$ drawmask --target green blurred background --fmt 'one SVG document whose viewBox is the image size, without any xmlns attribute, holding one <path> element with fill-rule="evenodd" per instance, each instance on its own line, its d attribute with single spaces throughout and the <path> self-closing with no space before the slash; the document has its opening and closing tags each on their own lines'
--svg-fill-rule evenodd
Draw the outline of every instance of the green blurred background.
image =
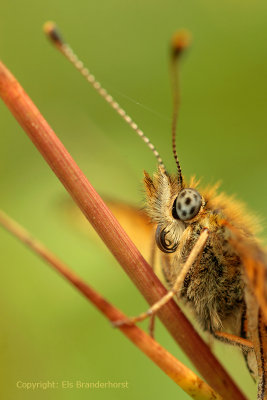
<svg viewBox="0 0 267 400">
<path fill-rule="evenodd" d="M 266 129 L 267 3 L 263 0 L 227 0 L 220 2 L 209 0 L 124 1 L 120 0 L 96 1 L 21 1 L 1 2 L 0 25 L 0 41 L 1 57 L 25 88 L 98 191 L 107 197 L 139 205 L 143 205 L 142 182 L 143 169 L 154 172 L 156 164 L 152 154 L 133 133 L 52 47 L 41 32 L 45 20 L 56 20 L 68 41 L 90 69 L 140 126 L 159 150 L 169 169 L 175 171 L 170 142 L 171 95 L 168 71 L 168 45 L 171 34 L 178 28 L 187 28 L 192 31 L 193 44 L 182 64 L 182 104 L 179 123 L 178 150 L 185 176 L 196 175 L 203 178 L 203 183 L 214 183 L 221 179 L 223 190 L 244 200 L 253 211 L 264 217 L 267 210 L 266 200 L 267 192 Z M 1 269 L 0 311 L 1 317 L 0 340 L 0 383 L 1 399 L 68 399 L 159 398 L 163 397 L 185 399 L 190 398 L 117 331 L 74 289 L 7 233 L 0 229 Z M 0 103 L 0 185 L 1 207 L 29 230 L 105 296 L 129 315 L 135 315 L 146 308 L 146 303 L 103 245 L 91 235 L 87 236 L 62 210 L 68 197 L 62 187 L 4 105 Z M 33 392 L 16 389 L 16 381 L 30 382 L 52 380 L 57 382 L 77 380 L 88 381 L 128 381 L 130 388 L 123 390 L 89 390 L 62 389 Z M 215 351 L 250 399 L 255 398 L 255 386 L 246 370 L 239 350 L 216 344 Z M 161 325 L 157 323 L 156 338 L 186 365 L 192 366 Z M 267 231 L 263 220 L 263 238 Z"/>
</svg>

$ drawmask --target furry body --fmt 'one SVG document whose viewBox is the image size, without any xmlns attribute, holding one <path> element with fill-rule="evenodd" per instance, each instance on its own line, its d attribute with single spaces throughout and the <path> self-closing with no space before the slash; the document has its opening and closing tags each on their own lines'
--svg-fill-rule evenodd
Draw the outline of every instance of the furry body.
<svg viewBox="0 0 267 400">
<path fill-rule="evenodd" d="M 248 314 L 258 315 L 258 306 L 249 284 L 244 263 L 244 252 L 232 243 L 233 231 L 237 231 L 239 243 L 245 243 L 248 248 L 260 249 L 259 243 L 254 236 L 258 229 L 255 219 L 248 214 L 242 204 L 223 194 L 217 194 L 217 187 L 209 188 L 200 192 L 202 204 L 198 213 L 195 217 L 187 221 L 183 221 L 175 216 L 174 206 L 178 195 L 184 187 L 195 189 L 199 186 L 193 178 L 188 185 L 179 186 L 177 177 L 168 175 L 163 169 L 159 168 L 158 172 L 151 178 L 146 172 L 144 181 L 147 197 L 147 212 L 153 222 L 158 224 L 168 245 L 175 244 L 174 251 L 170 254 L 162 254 L 162 270 L 169 288 L 173 286 L 190 252 L 204 228 L 208 229 L 209 237 L 204 249 L 187 274 L 180 291 L 177 296 L 190 306 L 201 327 L 215 336 L 218 331 L 227 332 L 253 341 L 257 362 L 253 350 L 243 350 L 251 374 L 255 377 L 260 370 L 259 398 L 265 398 L 266 388 L 266 354 L 262 355 L 262 347 L 259 343 L 258 337 L 259 327 L 257 317 L 250 318 L 247 324 Z M 248 293 L 253 299 L 248 302 Z M 265 325 L 261 325 L 265 331 Z M 260 365 L 263 365 L 262 371 Z"/>
</svg>

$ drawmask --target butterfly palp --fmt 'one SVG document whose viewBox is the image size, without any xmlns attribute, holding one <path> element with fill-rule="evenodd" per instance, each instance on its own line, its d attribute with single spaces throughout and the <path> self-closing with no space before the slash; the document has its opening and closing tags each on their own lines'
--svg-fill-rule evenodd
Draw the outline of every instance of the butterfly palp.
<svg viewBox="0 0 267 400">
<path fill-rule="evenodd" d="M 178 246 L 178 243 L 174 243 L 168 238 L 168 234 L 169 232 L 167 231 L 159 224 L 156 230 L 155 238 L 156 240 L 157 245 L 160 250 L 165 253 L 172 253 L 176 251 Z"/>
</svg>

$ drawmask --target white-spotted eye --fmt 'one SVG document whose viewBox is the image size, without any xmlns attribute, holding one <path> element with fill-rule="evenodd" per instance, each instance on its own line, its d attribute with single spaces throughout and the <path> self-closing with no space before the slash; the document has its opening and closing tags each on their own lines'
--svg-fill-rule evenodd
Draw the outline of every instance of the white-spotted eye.
<svg viewBox="0 0 267 400">
<path fill-rule="evenodd" d="M 175 204 L 175 210 L 177 215 L 180 220 L 186 221 L 191 219 L 197 215 L 201 207 L 202 203 L 202 199 L 200 194 L 194 189 L 190 188 L 186 188 L 181 191 L 176 199 Z"/>
</svg>

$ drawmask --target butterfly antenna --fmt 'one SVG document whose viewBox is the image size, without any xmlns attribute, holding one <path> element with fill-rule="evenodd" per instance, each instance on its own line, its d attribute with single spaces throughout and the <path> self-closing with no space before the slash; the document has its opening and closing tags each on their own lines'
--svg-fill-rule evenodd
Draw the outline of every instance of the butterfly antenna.
<svg viewBox="0 0 267 400">
<path fill-rule="evenodd" d="M 180 102 L 179 91 L 179 77 L 178 75 L 179 63 L 181 56 L 190 43 L 191 36 L 189 32 L 185 30 L 181 30 L 174 34 L 171 45 L 171 73 L 173 96 L 173 104 L 172 127 L 172 149 L 178 172 L 178 183 L 182 188 L 183 184 L 183 178 L 180 163 L 177 155 L 176 144 L 176 135 L 177 123 L 179 111 Z"/>
<path fill-rule="evenodd" d="M 159 164 L 164 170 L 166 172 L 165 166 L 159 154 L 154 145 L 150 142 L 149 138 L 145 136 L 143 132 L 127 113 L 120 106 L 113 98 L 101 85 L 96 79 L 92 73 L 88 70 L 75 54 L 69 45 L 65 43 L 55 24 L 52 22 L 47 22 L 44 26 L 44 31 L 46 35 L 50 38 L 52 42 L 55 46 L 71 63 L 84 77 L 91 85 L 104 99 L 124 120 L 137 134 L 147 145 L 151 150 L 156 158 Z"/>
</svg>

